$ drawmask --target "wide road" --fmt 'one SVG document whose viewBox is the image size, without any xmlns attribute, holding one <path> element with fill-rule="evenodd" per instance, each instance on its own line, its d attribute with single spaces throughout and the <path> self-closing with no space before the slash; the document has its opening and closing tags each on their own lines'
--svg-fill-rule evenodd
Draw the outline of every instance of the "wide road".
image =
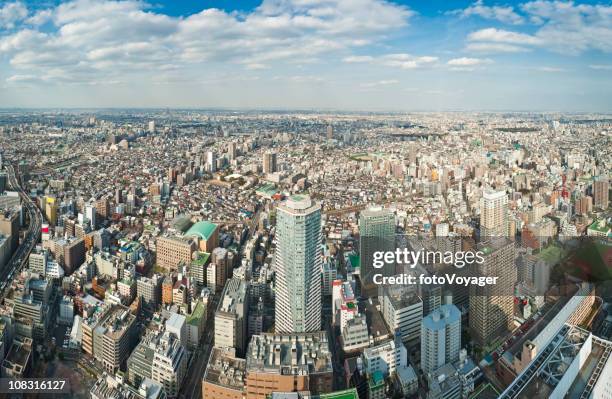
<svg viewBox="0 0 612 399">
<path fill-rule="evenodd" d="M 18 180 L 14 169 L 12 165 L 7 165 L 6 169 L 8 177 L 8 186 L 13 190 L 18 192 L 22 201 L 22 205 L 26 207 L 29 217 L 29 225 L 23 240 L 8 263 L 0 272 L 0 302 L 4 300 L 12 283 L 13 278 L 19 273 L 28 262 L 29 255 L 36 245 L 39 239 L 42 222 L 42 214 L 28 195 L 22 188 Z"/>
</svg>

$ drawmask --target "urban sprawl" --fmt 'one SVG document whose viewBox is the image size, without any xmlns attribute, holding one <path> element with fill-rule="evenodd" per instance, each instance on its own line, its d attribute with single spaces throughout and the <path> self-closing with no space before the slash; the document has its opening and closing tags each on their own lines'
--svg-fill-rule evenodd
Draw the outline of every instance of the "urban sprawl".
<svg viewBox="0 0 612 399">
<path fill-rule="evenodd" d="M 612 215 L 609 205 L 612 162 L 612 117 L 592 114 L 482 113 L 363 113 L 100 109 L 96 110 L 4 110 L 0 112 L 0 376 L 10 378 L 50 378 L 67 381 L 71 397 L 101 399 L 225 398 L 229 399 L 540 398 L 612 398 Z M 394 259 L 374 267 L 377 252 L 436 251 L 482 256 L 469 270 L 434 258 L 413 262 Z M 474 274 L 497 281 L 493 284 L 434 284 L 444 280 L 472 281 Z M 388 284 L 413 274 L 433 284 Z M 374 274 L 384 274 L 387 284 L 373 282 Z"/>
</svg>

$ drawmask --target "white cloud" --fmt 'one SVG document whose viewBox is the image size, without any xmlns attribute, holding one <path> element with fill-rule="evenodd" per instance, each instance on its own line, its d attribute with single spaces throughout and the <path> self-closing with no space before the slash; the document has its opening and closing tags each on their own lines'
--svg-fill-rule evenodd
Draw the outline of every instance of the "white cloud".
<svg viewBox="0 0 612 399">
<path fill-rule="evenodd" d="M 361 83 L 360 86 L 364 88 L 371 88 L 385 86 L 395 85 L 399 83 L 399 81 L 397 80 L 392 79 L 388 80 L 381 80 L 374 82 Z"/>
<path fill-rule="evenodd" d="M 479 16 L 486 19 L 498 20 L 502 23 L 516 25 L 522 24 L 525 22 L 523 17 L 514 11 L 513 7 L 509 6 L 504 7 L 502 6 L 486 6 L 483 0 L 477 0 L 475 3 L 463 10 L 456 11 L 455 13 L 459 13 L 462 17 Z"/>
<path fill-rule="evenodd" d="M 533 34 L 489 28 L 470 33 L 467 38 L 469 42 L 479 43 L 483 45 L 492 43 L 509 45 L 526 48 L 531 47 L 541 48 L 560 53 L 578 55 L 586 51 L 593 50 L 608 53 L 612 53 L 612 5 L 598 5 L 576 4 L 572 1 L 567 2 L 536 0 L 521 5 L 521 9 L 526 15 L 530 22 L 537 25 L 537 29 Z M 508 48 L 499 48 L 503 51 Z"/>
<path fill-rule="evenodd" d="M 542 67 L 537 67 L 534 69 L 541 72 L 554 73 L 565 72 L 566 70 L 562 68 L 556 67 L 544 66 L 540 66 Z"/>
<path fill-rule="evenodd" d="M 28 11 L 26 7 L 20 0 L 16 2 L 12 2 L 6 3 L 0 8 L 0 30 L 5 29 L 13 29 L 15 25 L 26 18 L 28 14 Z"/>
<path fill-rule="evenodd" d="M 375 59 L 371 56 L 350 56 L 343 58 L 343 61 L 347 63 L 364 63 L 373 61 Z"/>
<path fill-rule="evenodd" d="M 416 56 L 405 53 L 393 53 L 375 57 L 371 56 L 352 56 L 346 57 L 342 60 L 347 63 L 365 63 L 403 69 L 415 69 L 436 66 L 439 57 L 429 56 Z"/>
<path fill-rule="evenodd" d="M 142 1 L 75 0 L 36 13 L 26 20 L 27 11 L 19 16 L 23 23 L 16 32 L 0 37 L 0 52 L 8 56 L 15 75 L 34 75 L 50 80 L 63 78 L 70 75 L 85 82 L 94 77 L 113 79 L 122 76 L 150 71 L 207 66 L 215 63 L 232 64 L 248 69 L 261 69 L 271 67 L 276 63 L 301 64 L 316 62 L 320 56 L 342 52 L 384 39 L 387 34 L 406 25 L 413 14 L 408 8 L 382 0 L 264 0 L 260 7 L 248 13 L 231 13 L 216 9 L 206 9 L 187 17 L 173 17 L 157 13 Z M 40 29 L 40 24 L 51 23 L 55 29 Z"/>
<path fill-rule="evenodd" d="M 452 66 L 457 66 L 462 67 L 469 66 L 467 67 L 484 65 L 493 63 L 492 59 L 486 59 L 474 58 L 463 57 L 459 58 L 452 59 L 447 62 L 447 65 Z"/>
<path fill-rule="evenodd" d="M 493 28 L 486 28 L 471 33 L 467 36 L 469 41 L 480 41 L 509 44 L 522 45 L 536 45 L 540 43 L 540 39 L 537 38 L 528 34 L 521 33 Z"/>
<path fill-rule="evenodd" d="M 447 61 L 447 65 L 449 66 L 451 71 L 473 71 L 486 65 L 491 64 L 495 61 L 487 58 L 478 58 L 460 57 L 462 58 L 457 58 Z"/>
<path fill-rule="evenodd" d="M 489 43 L 475 42 L 473 43 L 468 43 L 465 48 L 466 51 L 471 52 L 484 53 L 488 54 L 495 53 L 513 53 L 530 51 L 531 49 L 511 44 L 501 43 Z"/>
<path fill-rule="evenodd" d="M 611 70 L 612 72 L 612 63 L 611 65 L 599 64 L 591 64 L 590 66 L 589 64 L 589 68 L 596 70 Z"/>
</svg>

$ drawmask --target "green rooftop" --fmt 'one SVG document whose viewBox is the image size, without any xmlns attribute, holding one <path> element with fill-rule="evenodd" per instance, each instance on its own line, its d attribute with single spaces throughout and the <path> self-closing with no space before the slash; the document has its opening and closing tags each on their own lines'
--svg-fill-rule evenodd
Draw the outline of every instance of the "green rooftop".
<svg viewBox="0 0 612 399">
<path fill-rule="evenodd" d="M 198 301 L 195 307 L 192 312 L 192 314 L 186 317 L 186 323 L 190 325 L 199 325 L 199 320 L 204 316 L 204 312 L 205 310 L 203 302 L 199 301 Z"/>
<path fill-rule="evenodd" d="M 320 399 L 358 399 L 358 397 L 357 392 L 355 388 L 329 393 L 319 395 Z"/>
<path fill-rule="evenodd" d="M 215 231 L 217 227 L 217 225 L 211 222 L 207 221 L 201 221 L 196 223 L 187 231 L 186 236 L 196 236 L 202 239 L 207 240 L 210 238 Z"/>
<path fill-rule="evenodd" d="M 272 196 L 277 193 L 277 190 L 275 185 L 271 183 L 269 183 L 261 186 L 256 189 L 256 193 L 258 193 L 264 195 Z"/>
<path fill-rule="evenodd" d="M 610 227 L 606 225 L 605 221 L 599 220 L 595 220 L 589 227 L 589 229 L 597 231 L 601 233 L 607 233 L 610 231 Z"/>
<path fill-rule="evenodd" d="M 559 262 L 564 255 L 564 251 L 560 248 L 554 245 L 551 245 L 541 250 L 538 256 L 549 264 L 555 264 Z"/>
<path fill-rule="evenodd" d="M 371 374 L 371 380 L 370 389 L 375 388 L 383 384 L 384 384 L 384 376 L 381 371 L 378 370 Z"/>
<path fill-rule="evenodd" d="M 350 254 L 348 257 L 351 265 L 354 269 L 359 268 L 360 268 L 360 256 L 356 254 Z"/>
<path fill-rule="evenodd" d="M 198 252 L 197 253 L 196 257 L 191 263 L 192 265 L 197 266 L 203 266 L 207 264 L 209 259 L 211 255 L 210 253 L 200 251 Z"/>
</svg>

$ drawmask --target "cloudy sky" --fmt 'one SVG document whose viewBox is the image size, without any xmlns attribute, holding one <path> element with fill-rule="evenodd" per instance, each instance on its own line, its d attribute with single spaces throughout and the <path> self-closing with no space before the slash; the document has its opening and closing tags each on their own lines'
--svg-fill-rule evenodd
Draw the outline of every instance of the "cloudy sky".
<svg viewBox="0 0 612 399">
<path fill-rule="evenodd" d="M 380 0 L 193 0 L 110 1 L 100 0 L 53 1 L 0 1 L 0 107 L 221 107 L 244 108 L 317 108 L 359 110 L 459 110 L 612 111 L 612 2 L 545 1 L 513 2 L 441 0 L 388 1 Z"/>
</svg>

